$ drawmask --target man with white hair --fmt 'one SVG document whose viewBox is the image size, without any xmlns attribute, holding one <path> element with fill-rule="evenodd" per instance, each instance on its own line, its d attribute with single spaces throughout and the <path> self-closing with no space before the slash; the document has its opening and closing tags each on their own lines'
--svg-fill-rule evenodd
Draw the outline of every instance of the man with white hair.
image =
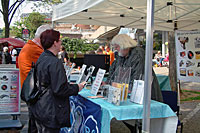
<svg viewBox="0 0 200 133">
<path fill-rule="evenodd" d="M 8 47 L 4 46 L 6 47 L 3 47 L 2 58 L 2 64 L 11 64 L 11 56 L 8 51 Z"/>
<path fill-rule="evenodd" d="M 117 77 L 118 72 L 115 72 L 118 67 L 131 67 L 131 72 L 129 85 L 130 87 L 128 88 L 132 89 L 133 82 L 135 79 L 137 80 L 144 76 L 144 74 L 145 68 L 144 70 L 145 62 L 145 52 L 143 48 L 137 47 L 137 42 L 129 37 L 128 35 L 124 34 L 121 34 L 117 35 L 112 39 L 111 44 L 114 48 L 114 49 L 118 51 L 118 58 L 115 60 L 110 68 L 109 75 L 107 79 L 107 83 L 111 84 L 110 82 L 114 80 L 115 77 Z M 162 102 L 163 101 L 161 92 L 159 84 L 156 76 L 153 70 L 152 71 L 152 75 L 153 77 L 151 98 L 154 100 Z M 153 64 L 148 64 L 151 65 Z"/>
<path fill-rule="evenodd" d="M 12 64 L 16 64 L 16 62 L 17 50 L 12 47 L 14 46 L 9 46 L 10 54 L 12 58 Z"/>
<path fill-rule="evenodd" d="M 47 25 L 43 25 L 38 28 L 35 34 L 35 38 L 33 40 L 29 40 L 25 45 L 20 52 L 18 60 L 19 66 L 20 76 L 21 84 L 21 88 L 23 85 L 23 83 L 32 67 L 32 62 L 36 63 L 36 62 L 43 51 L 44 51 L 41 45 L 40 41 L 40 37 L 41 33 L 49 29 L 53 29 L 49 26 L 51 25 L 45 24 Z M 28 132 L 31 133 L 37 133 L 37 129 L 36 127 L 34 118 L 32 116 L 30 109 L 29 110 L 29 123 Z"/>
</svg>

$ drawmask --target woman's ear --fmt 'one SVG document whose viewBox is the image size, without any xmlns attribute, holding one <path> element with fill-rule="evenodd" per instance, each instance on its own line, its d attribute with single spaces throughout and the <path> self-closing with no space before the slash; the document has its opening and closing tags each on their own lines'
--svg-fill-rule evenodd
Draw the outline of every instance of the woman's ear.
<svg viewBox="0 0 200 133">
<path fill-rule="evenodd" d="M 56 47 L 57 42 L 55 40 L 53 45 L 55 46 L 53 47 Z"/>
</svg>

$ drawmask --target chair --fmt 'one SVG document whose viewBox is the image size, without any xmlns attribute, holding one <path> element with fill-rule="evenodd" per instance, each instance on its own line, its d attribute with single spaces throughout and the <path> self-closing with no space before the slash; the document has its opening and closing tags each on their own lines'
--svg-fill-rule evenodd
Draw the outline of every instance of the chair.
<svg viewBox="0 0 200 133">
<path fill-rule="evenodd" d="M 176 113 L 179 118 L 179 112 L 180 108 L 177 103 L 178 99 L 177 101 L 178 97 L 177 99 L 177 92 L 173 91 L 162 91 L 163 101 L 165 104 L 169 105 L 171 109 L 175 112 L 176 112 Z M 180 120 L 178 120 L 178 122 L 177 127 L 181 126 L 181 128 L 180 132 L 182 133 L 183 129 L 183 122 L 182 124 Z"/>
</svg>

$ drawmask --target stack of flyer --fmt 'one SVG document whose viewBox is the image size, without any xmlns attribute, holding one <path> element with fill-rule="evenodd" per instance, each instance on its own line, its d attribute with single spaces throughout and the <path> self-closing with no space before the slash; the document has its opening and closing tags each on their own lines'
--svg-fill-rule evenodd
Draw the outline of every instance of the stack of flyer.
<svg viewBox="0 0 200 133">
<path fill-rule="evenodd" d="M 143 104 L 144 90 L 144 81 L 142 80 L 134 80 L 133 86 L 131 94 L 130 101 L 135 103 L 142 104 Z"/>
<path fill-rule="evenodd" d="M 108 100 L 108 102 L 112 103 L 116 105 L 120 105 L 120 102 L 123 102 L 127 100 L 128 92 L 128 84 L 122 83 L 122 84 L 114 82 L 113 81 L 112 86 L 109 87 Z"/>
<path fill-rule="evenodd" d="M 120 105 L 121 90 L 120 88 L 116 88 L 116 87 L 111 86 L 109 87 L 108 98 L 108 102 L 116 105 Z"/>
<path fill-rule="evenodd" d="M 121 102 L 126 101 L 128 96 L 128 84 L 123 83 L 119 83 L 113 82 L 112 85 L 114 87 L 122 89 L 121 90 L 121 99 L 120 97 Z"/>
</svg>

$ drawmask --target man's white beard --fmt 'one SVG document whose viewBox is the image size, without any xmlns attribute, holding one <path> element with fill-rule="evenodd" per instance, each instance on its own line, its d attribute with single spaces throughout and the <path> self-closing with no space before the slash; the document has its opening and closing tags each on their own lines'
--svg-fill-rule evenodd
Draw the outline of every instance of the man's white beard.
<svg viewBox="0 0 200 133">
<path fill-rule="evenodd" d="M 118 56 L 122 57 L 124 56 L 120 53 L 122 52 L 118 52 Z"/>
</svg>

